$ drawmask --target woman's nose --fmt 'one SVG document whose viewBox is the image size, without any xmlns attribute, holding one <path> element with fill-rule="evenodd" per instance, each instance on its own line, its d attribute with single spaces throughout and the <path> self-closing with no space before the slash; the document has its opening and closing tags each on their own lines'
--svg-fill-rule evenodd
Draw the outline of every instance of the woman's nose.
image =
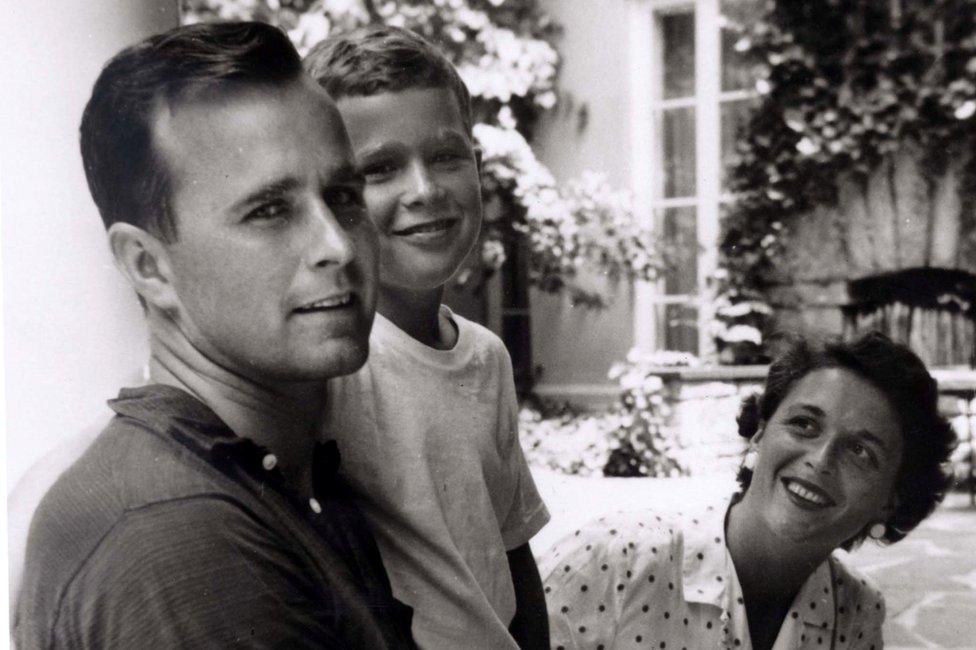
<svg viewBox="0 0 976 650">
<path fill-rule="evenodd" d="M 816 446 L 809 451 L 804 462 L 815 471 L 827 474 L 831 474 L 834 470 L 836 443 L 828 433 L 819 439 Z"/>
</svg>

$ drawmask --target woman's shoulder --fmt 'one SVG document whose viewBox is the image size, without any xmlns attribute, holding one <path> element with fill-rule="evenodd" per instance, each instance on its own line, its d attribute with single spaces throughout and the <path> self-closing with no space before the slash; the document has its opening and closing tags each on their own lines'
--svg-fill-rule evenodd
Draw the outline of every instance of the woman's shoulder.
<svg viewBox="0 0 976 650">
<path fill-rule="evenodd" d="M 597 573 L 608 574 L 634 572 L 637 564 L 644 564 L 675 555 L 675 548 L 680 542 L 680 527 L 673 516 L 649 510 L 630 511 L 609 513 L 593 519 L 575 529 L 553 545 L 540 561 L 540 571 L 545 579 L 590 568 Z"/>
<path fill-rule="evenodd" d="M 845 553 L 837 552 L 828 559 L 833 579 L 838 616 L 842 627 L 845 617 L 850 625 L 859 629 L 879 631 L 886 615 L 885 601 L 882 592 L 870 578 L 853 566 Z"/>
</svg>

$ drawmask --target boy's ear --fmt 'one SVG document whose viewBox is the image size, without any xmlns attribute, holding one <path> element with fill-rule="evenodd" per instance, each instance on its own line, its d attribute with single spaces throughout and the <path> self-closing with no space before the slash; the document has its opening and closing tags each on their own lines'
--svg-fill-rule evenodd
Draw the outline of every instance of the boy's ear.
<svg viewBox="0 0 976 650">
<path fill-rule="evenodd" d="M 481 146 L 475 144 L 474 149 L 474 154 L 476 163 L 476 167 L 479 175 L 480 175 L 482 171 L 483 157 L 483 150 Z"/>
<path fill-rule="evenodd" d="M 173 276 L 168 253 L 164 244 L 156 237 L 136 226 L 128 223 L 116 222 L 108 230 L 110 248 L 116 265 L 139 296 L 148 303 L 166 312 L 171 311 L 180 305 L 173 281 Z"/>
</svg>

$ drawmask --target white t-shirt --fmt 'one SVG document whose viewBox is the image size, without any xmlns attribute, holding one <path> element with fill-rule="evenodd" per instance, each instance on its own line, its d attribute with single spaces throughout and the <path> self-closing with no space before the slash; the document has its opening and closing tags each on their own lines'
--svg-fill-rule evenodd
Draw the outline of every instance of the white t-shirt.
<svg viewBox="0 0 976 650">
<path fill-rule="evenodd" d="M 517 607 L 506 552 L 525 544 L 548 520 L 549 514 L 535 487 L 518 440 L 517 411 L 510 357 L 501 341 L 487 329 L 441 308 L 458 327 L 458 340 L 451 350 L 436 350 L 418 342 L 378 313 L 371 335 L 369 360 L 359 372 L 330 382 L 325 434 L 339 443 L 342 472 L 359 496 L 359 504 L 371 523 L 396 598 L 414 608 L 413 634 L 420 648 L 517 648 L 507 629 Z"/>
</svg>

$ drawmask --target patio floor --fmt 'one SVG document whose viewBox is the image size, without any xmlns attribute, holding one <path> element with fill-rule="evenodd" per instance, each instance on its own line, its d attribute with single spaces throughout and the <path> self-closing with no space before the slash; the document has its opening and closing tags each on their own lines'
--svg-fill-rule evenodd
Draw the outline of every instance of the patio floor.
<svg viewBox="0 0 976 650">
<path fill-rule="evenodd" d="M 976 649 L 976 508 L 970 506 L 967 495 L 953 492 L 939 510 L 904 540 L 887 548 L 867 543 L 850 555 L 850 561 L 873 579 L 886 596 L 888 616 L 885 626 L 885 647 L 889 650 L 910 650 L 930 648 Z M 731 477 L 685 477 L 669 479 L 619 479 L 572 477 L 533 467 L 534 477 L 552 515 L 552 520 L 532 541 L 534 551 L 541 556 L 555 541 L 589 519 L 605 512 L 640 509 L 652 504 L 675 509 L 718 500 L 734 488 Z"/>
</svg>

